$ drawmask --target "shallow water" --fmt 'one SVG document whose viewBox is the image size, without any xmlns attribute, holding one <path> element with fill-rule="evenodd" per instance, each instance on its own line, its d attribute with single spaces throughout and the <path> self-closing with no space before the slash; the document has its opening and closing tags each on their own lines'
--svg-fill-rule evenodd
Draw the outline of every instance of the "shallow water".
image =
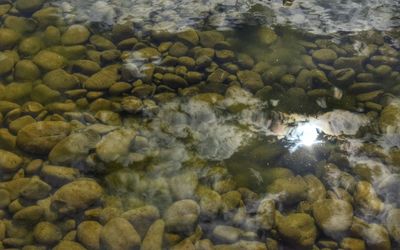
<svg viewBox="0 0 400 250">
<path fill-rule="evenodd" d="M 400 162 L 400 50 L 400 2 L 387 0 L 331 1 L 310 0 L 280 1 L 141 1 L 70 1 L 19 0 L 12 2 L 0 1 L 0 249 L 272 249 L 399 249 L 400 235 Z"/>
</svg>

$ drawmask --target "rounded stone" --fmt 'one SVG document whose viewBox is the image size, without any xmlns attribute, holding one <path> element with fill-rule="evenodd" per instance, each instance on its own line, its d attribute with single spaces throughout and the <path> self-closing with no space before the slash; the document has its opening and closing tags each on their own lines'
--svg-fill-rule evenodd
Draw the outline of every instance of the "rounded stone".
<svg viewBox="0 0 400 250">
<path fill-rule="evenodd" d="M 13 48 L 16 45 L 20 38 L 20 34 L 15 31 L 11 29 L 5 28 L 0 28 L 0 50 L 9 49 Z"/>
<path fill-rule="evenodd" d="M 18 11 L 25 13 L 31 13 L 36 11 L 40 9 L 42 6 L 44 2 L 44 0 L 18 0 L 15 2 L 15 6 Z"/>
<path fill-rule="evenodd" d="M 80 242 L 86 247 L 89 249 L 93 249 L 97 250 L 100 249 L 100 235 L 103 226 L 98 222 L 96 221 L 82 221 L 84 222 L 80 223 L 77 229 L 77 237 Z"/>
<path fill-rule="evenodd" d="M 187 199 L 185 200 L 181 200 L 174 203 L 167 209 L 164 215 L 164 219 L 167 231 L 172 232 L 181 233 L 185 233 L 192 232 L 196 226 L 197 222 L 200 212 L 200 207 L 196 202 L 192 200 Z"/>
<path fill-rule="evenodd" d="M 17 145 L 23 150 L 30 153 L 45 154 L 49 153 L 53 147 L 70 133 L 71 129 L 70 124 L 65 122 L 59 121 L 43 121 L 27 125 L 20 130 L 17 135 Z"/>
<path fill-rule="evenodd" d="M 23 161 L 23 159 L 14 153 L 3 150 L 0 149 L 0 172 L 4 172 L 6 173 L 10 172 L 14 172 L 18 170 L 21 165 Z"/>
<path fill-rule="evenodd" d="M 343 200 L 323 199 L 315 202 L 312 206 L 312 212 L 317 224 L 322 230 L 325 234 L 333 238 L 337 238 L 341 236 L 350 229 L 351 225 L 352 225 L 353 211 L 352 205 L 347 202 Z"/>
<path fill-rule="evenodd" d="M 337 55 L 336 52 L 330 49 L 319 49 L 321 50 L 317 50 L 312 53 L 312 56 L 317 62 L 324 63 L 328 64 L 333 62 L 337 59 Z"/>
<path fill-rule="evenodd" d="M 76 45 L 84 43 L 88 40 L 90 35 L 90 31 L 84 26 L 83 25 L 75 24 L 76 25 L 71 25 L 63 34 L 61 37 L 61 42 L 65 45 Z"/>
<path fill-rule="evenodd" d="M 40 71 L 38 67 L 30 60 L 21 60 L 16 63 L 14 72 L 14 76 L 16 80 L 21 81 L 32 81 L 37 80 L 40 76 Z"/>
<path fill-rule="evenodd" d="M 100 238 L 101 244 L 105 249 L 110 250 L 127 250 L 139 248 L 141 241 L 140 237 L 134 228 L 126 219 L 120 218 L 114 218 L 109 221 L 103 228 L 101 232 Z"/>
<path fill-rule="evenodd" d="M 313 219 L 310 215 L 303 213 L 293 213 L 285 217 L 281 216 L 278 216 L 276 222 L 277 228 L 279 233 L 285 241 L 286 241 L 291 245 L 301 248 L 310 248 L 314 243 L 316 239 L 317 235 L 317 229 L 314 223 Z"/>
<path fill-rule="evenodd" d="M 73 213 L 83 209 L 85 209 L 100 199 L 103 194 L 103 190 L 101 186 L 94 181 L 89 179 L 83 179 L 71 182 L 63 186 L 55 192 L 51 199 L 51 204 L 53 208 L 57 211 L 62 214 Z"/>
<path fill-rule="evenodd" d="M 73 89 L 78 87 L 79 83 L 78 78 L 73 75 L 68 73 L 62 69 L 58 69 L 51 71 L 44 75 L 43 79 L 43 83 L 50 87 L 52 89 L 59 91 L 64 91 Z"/>
<path fill-rule="evenodd" d="M 37 65 L 42 69 L 46 71 L 56 70 L 54 69 L 62 68 L 64 65 L 65 60 L 64 57 L 56 53 L 50 51 L 42 50 L 33 58 L 33 62 Z"/>
<path fill-rule="evenodd" d="M 39 222 L 35 227 L 33 231 L 33 235 L 36 241 L 41 244 L 48 245 L 52 245 L 58 242 L 62 239 L 62 233 L 60 229 L 55 225 L 49 222 Z"/>
</svg>

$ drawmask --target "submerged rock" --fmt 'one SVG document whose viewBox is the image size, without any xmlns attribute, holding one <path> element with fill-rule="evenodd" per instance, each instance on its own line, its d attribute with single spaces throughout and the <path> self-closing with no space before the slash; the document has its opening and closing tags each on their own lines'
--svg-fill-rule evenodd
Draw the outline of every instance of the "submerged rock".
<svg viewBox="0 0 400 250">
<path fill-rule="evenodd" d="M 324 200 L 319 200 L 313 203 L 312 208 L 313 215 L 317 224 L 322 230 L 325 234 L 333 238 L 338 238 L 344 235 L 350 228 L 352 224 L 353 212 L 352 205 L 345 201 L 341 200 L 327 199 L 322 199 Z"/>
<path fill-rule="evenodd" d="M 55 192 L 51 199 L 52 206 L 55 210 L 61 214 L 68 214 L 77 212 L 88 207 L 94 203 L 99 200 L 103 193 L 102 187 L 94 181 L 90 180 L 83 179 L 74 181 L 63 186 Z"/>
<path fill-rule="evenodd" d="M 294 213 L 285 217 L 281 215 L 277 215 L 276 221 L 277 229 L 282 238 L 289 244 L 301 248 L 307 248 L 311 247 L 314 243 L 316 239 L 317 235 L 317 229 L 314 223 L 313 219 L 310 215 L 303 213 Z"/>
<path fill-rule="evenodd" d="M 109 221 L 102 229 L 100 236 L 100 240 L 101 244 L 104 249 L 111 250 L 127 250 L 139 248 L 141 241 L 140 237 L 133 226 L 126 220 L 122 218 L 114 218 Z"/>
<path fill-rule="evenodd" d="M 171 232 L 182 233 L 189 233 L 193 231 L 197 223 L 200 212 L 200 207 L 195 201 L 186 199 L 188 200 L 184 200 L 178 201 L 172 204 L 166 211 L 164 215 L 165 226 L 167 231 Z"/>
</svg>

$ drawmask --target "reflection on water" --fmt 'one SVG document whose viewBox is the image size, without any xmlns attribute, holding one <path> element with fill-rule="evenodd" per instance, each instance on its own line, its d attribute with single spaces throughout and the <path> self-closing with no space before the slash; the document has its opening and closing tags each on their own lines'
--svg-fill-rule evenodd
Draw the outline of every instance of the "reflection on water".
<svg viewBox="0 0 400 250">
<path fill-rule="evenodd" d="M 400 102 L 399 1 L 345 1 L 296 0 L 287 5 L 280 1 L 185 1 L 90 1 L 0 0 L 0 249 L 197 249 L 354 249 L 381 250 L 398 249 L 400 242 Z"/>
</svg>

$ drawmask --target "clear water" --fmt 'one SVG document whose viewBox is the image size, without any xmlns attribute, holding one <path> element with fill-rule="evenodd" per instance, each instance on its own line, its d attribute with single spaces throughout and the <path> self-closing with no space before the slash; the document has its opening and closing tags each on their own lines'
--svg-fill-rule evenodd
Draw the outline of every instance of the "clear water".
<svg viewBox="0 0 400 250">
<path fill-rule="evenodd" d="M 399 249 L 400 233 L 399 184 L 400 149 L 400 50 L 400 2 L 369 0 L 348 1 L 298 0 L 293 1 L 171 1 L 138 0 L 124 1 L 70 1 L 27 2 L 19 0 L 14 3 L 0 2 L 0 123 L 0 248 L 35 249 L 372 249 Z M 38 58 L 43 51 L 51 51 L 64 57 L 58 67 L 56 57 Z M 68 125 L 60 129 L 41 124 L 42 120 L 51 123 L 63 121 Z M 65 40 L 71 27 L 82 29 Z M 190 39 L 181 38 L 181 32 L 191 30 Z M 101 186 L 91 187 L 92 180 Z"/>
</svg>

